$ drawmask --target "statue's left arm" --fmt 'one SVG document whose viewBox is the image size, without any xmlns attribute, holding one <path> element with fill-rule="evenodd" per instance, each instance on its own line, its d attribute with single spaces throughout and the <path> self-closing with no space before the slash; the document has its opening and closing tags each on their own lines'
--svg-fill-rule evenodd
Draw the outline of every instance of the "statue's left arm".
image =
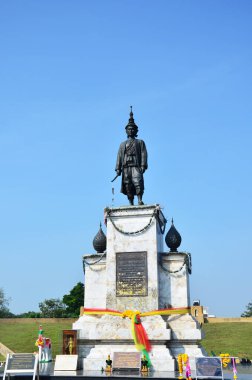
<svg viewBox="0 0 252 380">
<path fill-rule="evenodd" d="M 148 156 L 146 146 L 143 140 L 140 140 L 141 154 L 141 160 L 140 165 L 143 172 L 148 168 Z"/>
</svg>

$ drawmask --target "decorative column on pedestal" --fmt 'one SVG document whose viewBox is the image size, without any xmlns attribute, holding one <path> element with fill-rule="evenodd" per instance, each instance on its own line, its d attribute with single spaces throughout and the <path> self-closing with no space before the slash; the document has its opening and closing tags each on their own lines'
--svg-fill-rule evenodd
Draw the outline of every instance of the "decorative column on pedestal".
<svg viewBox="0 0 252 380">
<path fill-rule="evenodd" d="M 181 237 L 174 225 L 172 219 L 172 224 L 166 235 L 165 240 L 167 245 L 170 249 L 170 253 L 161 253 L 160 258 L 159 285 L 159 304 L 160 308 L 178 308 L 188 306 L 190 306 L 190 294 L 189 275 L 191 274 L 192 270 L 191 254 L 186 252 L 178 252 L 178 248 L 181 243 Z M 202 356 L 206 354 L 200 345 L 200 341 L 202 338 L 202 332 L 199 323 L 189 314 L 183 315 L 172 315 L 167 318 L 167 324 L 171 331 L 171 340 L 168 345 L 172 354 L 176 357 L 181 353 L 185 353 L 189 356 L 192 369 L 195 368 L 194 356 Z"/>
</svg>

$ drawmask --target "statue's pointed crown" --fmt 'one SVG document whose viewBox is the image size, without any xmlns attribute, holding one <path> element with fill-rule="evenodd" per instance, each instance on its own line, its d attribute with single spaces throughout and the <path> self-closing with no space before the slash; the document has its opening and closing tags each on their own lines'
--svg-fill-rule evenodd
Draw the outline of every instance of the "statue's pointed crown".
<svg viewBox="0 0 252 380">
<path fill-rule="evenodd" d="M 133 126 L 134 128 L 138 130 L 138 126 L 136 125 L 133 117 L 132 106 L 130 106 L 131 110 L 130 113 L 130 117 L 128 123 L 125 128 L 125 129 L 129 126 Z"/>
</svg>

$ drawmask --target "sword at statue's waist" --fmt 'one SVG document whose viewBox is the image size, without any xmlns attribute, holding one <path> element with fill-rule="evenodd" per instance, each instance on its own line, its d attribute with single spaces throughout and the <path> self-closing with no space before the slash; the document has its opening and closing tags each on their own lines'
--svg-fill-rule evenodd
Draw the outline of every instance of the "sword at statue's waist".
<svg viewBox="0 0 252 380">
<path fill-rule="evenodd" d="M 115 178 L 110 181 L 113 182 L 117 179 L 118 176 L 119 178 L 119 174 L 118 174 L 114 177 Z"/>
</svg>

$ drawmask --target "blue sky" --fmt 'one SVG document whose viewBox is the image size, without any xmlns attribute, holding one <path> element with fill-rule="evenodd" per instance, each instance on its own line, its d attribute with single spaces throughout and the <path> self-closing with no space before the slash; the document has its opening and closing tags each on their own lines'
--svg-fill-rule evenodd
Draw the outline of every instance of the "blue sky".
<svg viewBox="0 0 252 380">
<path fill-rule="evenodd" d="M 251 170 L 251 99 L 252 77 L 251 27 L 252 1 L 223 0 L 219 1 L 114 0 L 76 1 L 65 0 L 21 1 L 1 1 L 0 8 L 0 224 L 0 286 L 11 299 L 10 310 L 15 313 L 38 309 L 38 303 L 44 299 L 62 297 L 79 281 L 83 280 L 82 255 L 94 252 L 92 241 L 103 218 L 103 209 L 112 204 L 111 180 L 114 176 L 115 159 L 120 142 L 125 139 L 125 128 L 129 115 L 129 106 L 133 105 L 135 121 L 139 128 L 139 135 L 146 143 L 149 155 L 149 168 L 145 175 L 145 188 L 144 200 L 146 204 L 160 203 L 169 224 L 173 216 L 175 225 L 182 236 L 181 250 L 191 252 L 193 267 L 191 278 L 191 299 L 200 299 L 210 312 L 219 316 L 239 316 L 251 298 L 252 195 Z M 120 180 L 114 183 L 116 206 L 128 204 L 125 196 L 120 194 Z"/>
</svg>

